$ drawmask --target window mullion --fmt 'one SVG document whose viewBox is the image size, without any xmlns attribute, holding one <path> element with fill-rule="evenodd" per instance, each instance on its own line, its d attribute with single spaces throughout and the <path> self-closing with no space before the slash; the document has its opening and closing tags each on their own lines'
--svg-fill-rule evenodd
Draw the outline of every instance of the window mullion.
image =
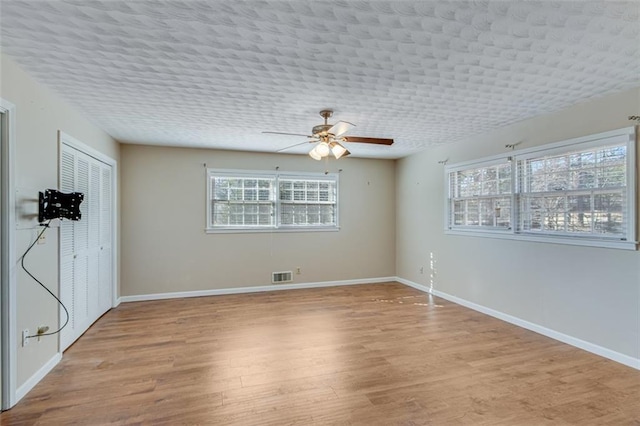
<svg viewBox="0 0 640 426">
<path fill-rule="evenodd" d="M 590 198 L 590 213 L 591 211 L 590 219 L 590 223 L 591 233 L 595 233 L 595 191 L 592 191 Z"/>
<path fill-rule="evenodd" d="M 569 198 L 567 193 L 565 193 L 563 200 L 564 207 L 563 208 L 563 215 L 564 219 L 563 228 L 564 232 L 568 232 L 569 231 L 568 227 L 569 215 L 569 203 L 568 198 Z"/>
<path fill-rule="evenodd" d="M 281 210 L 280 189 L 280 178 L 279 174 L 276 174 L 273 183 L 274 186 L 271 192 L 271 196 L 274 198 L 273 201 L 273 213 L 275 216 L 272 221 L 272 225 L 277 229 L 281 226 L 281 221 L 280 214 Z"/>
</svg>

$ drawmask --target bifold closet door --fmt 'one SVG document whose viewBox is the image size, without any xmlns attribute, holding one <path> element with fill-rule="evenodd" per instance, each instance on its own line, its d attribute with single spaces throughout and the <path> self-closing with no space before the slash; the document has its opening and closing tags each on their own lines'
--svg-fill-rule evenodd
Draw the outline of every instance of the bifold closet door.
<svg viewBox="0 0 640 426">
<path fill-rule="evenodd" d="M 66 349 L 104 313 L 111 308 L 112 282 L 111 276 L 112 264 L 111 248 L 112 228 L 111 223 L 112 205 L 111 198 L 112 170 L 111 166 L 69 146 L 62 144 L 60 175 L 60 190 L 64 192 L 82 192 L 85 196 L 81 208 L 82 218 L 78 221 L 61 220 L 60 229 L 60 296 L 69 313 L 69 322 L 61 334 L 61 350 Z"/>
</svg>

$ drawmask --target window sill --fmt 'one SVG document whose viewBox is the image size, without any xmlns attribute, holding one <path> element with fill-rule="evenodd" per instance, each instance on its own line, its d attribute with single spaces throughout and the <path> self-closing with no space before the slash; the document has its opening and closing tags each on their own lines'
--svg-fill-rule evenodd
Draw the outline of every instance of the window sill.
<svg viewBox="0 0 640 426">
<path fill-rule="evenodd" d="M 503 239 L 521 241 L 528 241 L 553 244 L 560 244 L 581 246 L 630 250 L 636 251 L 638 242 L 632 241 L 626 241 L 599 239 L 589 239 L 585 238 L 561 236 L 535 235 L 524 233 L 515 233 L 504 231 L 459 230 L 449 229 L 445 229 L 445 235 L 452 235 Z"/>
<path fill-rule="evenodd" d="M 210 234 L 234 234 L 257 233 L 284 233 L 307 232 L 338 232 L 341 227 L 282 227 L 280 228 L 258 228 L 254 229 L 248 228 L 205 228 L 205 233 Z"/>
</svg>

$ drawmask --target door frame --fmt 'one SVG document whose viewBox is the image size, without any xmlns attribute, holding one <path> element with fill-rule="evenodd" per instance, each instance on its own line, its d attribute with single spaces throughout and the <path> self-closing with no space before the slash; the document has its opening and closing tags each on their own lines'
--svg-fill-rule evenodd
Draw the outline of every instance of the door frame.
<svg viewBox="0 0 640 426">
<path fill-rule="evenodd" d="M 16 402 L 17 376 L 17 367 L 16 292 L 16 267 L 15 236 L 16 230 L 15 207 L 15 152 L 16 106 L 0 97 L 0 119 L 2 119 L 2 134 L 0 138 L 1 160 L 0 168 L 2 185 L 0 193 L 2 198 L 0 203 L 1 215 L 0 226 L 2 227 L 1 250 L 3 255 L 1 259 L 2 265 L 1 269 L 0 292 L 1 314 L 0 323 L 1 345 L 0 364 L 2 371 L 2 395 L 0 409 L 6 410 L 14 406 Z"/>
<path fill-rule="evenodd" d="M 112 171 L 111 176 L 111 221 L 112 225 L 111 232 L 111 257 L 112 261 L 111 270 L 111 291 L 112 295 L 111 308 L 118 306 L 118 290 L 117 286 L 118 256 L 118 244 L 117 202 L 118 198 L 117 183 L 117 161 L 110 157 L 89 146 L 60 130 L 58 130 L 58 188 L 61 184 L 62 172 L 62 151 L 64 145 L 87 155 L 111 167 Z M 60 275 L 61 251 L 59 246 L 58 255 L 59 274 Z M 59 286 L 58 291 L 60 295 L 62 282 L 59 275 L 58 279 Z M 60 334 L 58 337 L 58 343 L 61 353 L 62 343 Z M 64 320 L 62 311 L 59 310 L 60 321 Z"/>
</svg>

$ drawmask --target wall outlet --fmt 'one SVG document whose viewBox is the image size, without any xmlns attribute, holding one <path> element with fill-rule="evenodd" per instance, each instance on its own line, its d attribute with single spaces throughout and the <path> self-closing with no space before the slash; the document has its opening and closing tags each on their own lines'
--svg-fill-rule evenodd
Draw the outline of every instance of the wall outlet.
<svg viewBox="0 0 640 426">
<path fill-rule="evenodd" d="M 38 235 L 40 235 L 37 242 L 37 244 L 45 244 L 46 242 L 46 237 L 45 233 L 40 234 L 41 230 L 38 230 Z"/>
<path fill-rule="evenodd" d="M 29 329 L 24 329 L 22 332 L 22 346 L 25 347 L 28 345 L 29 341 Z"/>
<path fill-rule="evenodd" d="M 299 275 L 301 274 L 301 267 L 297 267 L 296 270 L 296 274 Z"/>
<path fill-rule="evenodd" d="M 424 274 L 424 267 L 420 267 L 420 271 L 419 269 L 420 274 Z"/>
</svg>

